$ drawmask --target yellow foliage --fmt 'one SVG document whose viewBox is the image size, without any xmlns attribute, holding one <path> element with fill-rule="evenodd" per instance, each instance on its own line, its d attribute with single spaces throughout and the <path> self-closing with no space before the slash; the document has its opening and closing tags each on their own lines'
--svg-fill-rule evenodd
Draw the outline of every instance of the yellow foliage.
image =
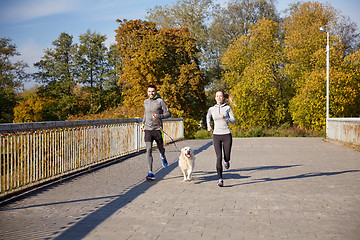
<svg viewBox="0 0 360 240">
<path fill-rule="evenodd" d="M 183 117 L 191 117 L 196 119 L 200 119 L 205 110 L 203 107 L 205 104 L 205 95 L 204 88 L 206 83 L 202 73 L 198 65 L 196 39 L 192 38 L 187 28 L 163 28 L 160 30 L 155 29 L 154 24 L 144 21 L 137 20 L 135 21 L 120 21 L 120 25 L 117 31 L 116 38 L 123 62 L 123 73 L 119 80 L 119 84 L 123 86 L 124 106 L 131 108 L 138 108 L 142 106 L 144 101 L 147 97 L 147 86 L 154 83 L 159 88 L 159 92 L 168 105 L 170 109 L 183 109 Z M 130 46 L 127 41 L 131 42 Z"/>
<path fill-rule="evenodd" d="M 228 48 L 223 57 L 223 65 L 225 69 L 224 79 L 227 84 L 234 99 L 235 105 L 233 109 L 238 124 L 245 128 L 256 126 L 267 126 L 278 125 L 285 119 L 285 110 L 283 102 L 281 90 L 282 86 L 281 79 L 278 72 L 278 67 L 281 62 L 281 47 L 277 39 L 279 28 L 278 24 L 271 20 L 263 19 L 251 29 L 250 34 L 241 37 L 234 41 L 232 46 Z"/>
<path fill-rule="evenodd" d="M 45 118 L 46 112 L 49 106 L 55 102 L 55 100 L 48 99 L 42 98 L 38 95 L 34 94 L 27 99 L 23 101 L 20 101 L 16 107 L 14 109 L 14 118 L 13 122 L 15 123 L 30 122 L 39 122 L 44 120 Z"/>
</svg>

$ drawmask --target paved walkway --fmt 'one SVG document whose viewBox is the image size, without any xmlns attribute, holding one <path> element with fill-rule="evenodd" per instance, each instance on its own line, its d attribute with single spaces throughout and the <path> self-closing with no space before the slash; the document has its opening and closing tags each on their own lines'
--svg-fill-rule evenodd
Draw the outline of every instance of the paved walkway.
<svg viewBox="0 0 360 240">
<path fill-rule="evenodd" d="M 0 208 L 0 239 L 77 239 L 134 240 L 155 239 L 159 240 L 184 239 L 204 239 L 209 240 L 222 239 L 292 239 L 335 239 L 360 240 L 360 152 L 337 144 L 325 142 L 319 138 L 246 138 L 234 140 L 232 153 L 231 168 L 224 173 L 225 187 L 217 187 L 214 152 L 211 140 L 193 140 L 178 142 L 178 147 L 190 146 L 195 149 L 197 159 L 194 180 L 188 183 L 182 182 L 182 176 L 176 162 L 179 154 L 173 144 L 166 147 L 170 167 L 161 170 L 160 160 L 156 160 L 157 180 L 152 182 L 144 181 L 146 170 L 145 155 L 142 154 L 47 188 L 25 198 Z"/>
</svg>

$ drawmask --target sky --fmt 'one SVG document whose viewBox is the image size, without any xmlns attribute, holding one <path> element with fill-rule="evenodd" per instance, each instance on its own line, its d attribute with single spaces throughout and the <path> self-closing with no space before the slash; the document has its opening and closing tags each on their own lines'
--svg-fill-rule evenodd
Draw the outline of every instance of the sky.
<svg viewBox="0 0 360 240">
<path fill-rule="evenodd" d="M 0 0 L 0 37 L 6 37 L 12 39 L 11 43 L 16 45 L 17 49 L 21 56 L 16 57 L 16 61 L 21 60 L 25 62 L 29 65 L 28 72 L 34 72 L 33 63 L 40 61 L 45 49 L 52 47 L 52 42 L 58 39 L 59 36 L 63 31 L 73 36 L 74 43 L 78 42 L 79 35 L 86 33 L 88 29 L 107 36 L 106 44 L 108 47 L 111 43 L 115 43 L 115 29 L 119 26 L 115 19 L 125 19 L 132 20 L 139 19 L 146 20 L 145 16 L 148 11 L 156 6 L 172 5 L 178 1 L 176 0 L 71 0 Z M 347 16 L 358 25 L 358 29 L 360 29 L 360 0 L 318 0 L 318 2 L 329 3 L 335 8 L 341 11 L 343 15 Z M 277 0 L 276 5 L 278 11 L 283 11 L 292 3 L 298 2 L 298 0 Z M 227 0 L 216 0 L 213 2 L 223 4 Z M 24 87 L 29 88 L 35 83 L 26 83 Z"/>
</svg>

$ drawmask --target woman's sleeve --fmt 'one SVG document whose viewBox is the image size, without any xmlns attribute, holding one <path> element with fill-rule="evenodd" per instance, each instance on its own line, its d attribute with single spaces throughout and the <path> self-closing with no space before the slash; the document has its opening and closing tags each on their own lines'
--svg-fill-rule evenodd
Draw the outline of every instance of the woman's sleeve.
<svg viewBox="0 0 360 240">
<path fill-rule="evenodd" d="M 229 108 L 229 115 L 227 119 L 225 120 L 228 122 L 234 124 L 235 122 L 235 118 L 233 112 L 231 108 Z"/>
<path fill-rule="evenodd" d="M 206 116 L 207 129 L 208 128 L 212 125 L 210 125 L 211 123 L 211 116 L 210 107 Z"/>
</svg>

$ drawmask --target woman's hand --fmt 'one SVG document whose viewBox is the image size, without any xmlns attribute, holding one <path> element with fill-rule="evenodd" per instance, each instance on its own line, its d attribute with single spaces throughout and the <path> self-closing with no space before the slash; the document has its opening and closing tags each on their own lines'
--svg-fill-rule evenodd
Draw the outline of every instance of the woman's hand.
<svg viewBox="0 0 360 240">
<path fill-rule="evenodd" d="M 210 132 L 212 131 L 212 127 L 210 125 L 210 128 L 209 126 L 207 130 Z"/>
</svg>

